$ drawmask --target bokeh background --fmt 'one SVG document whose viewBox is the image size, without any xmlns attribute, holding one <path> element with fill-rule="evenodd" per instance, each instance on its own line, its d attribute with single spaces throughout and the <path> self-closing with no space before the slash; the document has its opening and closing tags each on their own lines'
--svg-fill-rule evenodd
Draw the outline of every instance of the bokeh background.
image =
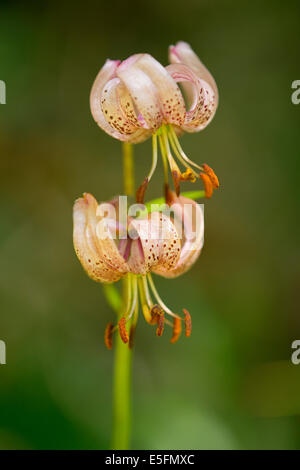
<svg viewBox="0 0 300 470">
<path fill-rule="evenodd" d="M 193 333 L 189 341 L 183 337 L 176 345 L 170 345 L 168 335 L 158 339 L 141 318 L 138 325 L 133 368 L 133 425 L 132 448 L 137 449 L 290 449 L 300 448 L 300 367 L 291 363 L 291 341 L 300 338 L 299 298 L 299 139 L 300 107 L 291 103 L 291 82 L 300 78 L 299 53 L 300 9 L 298 1 L 227 1 L 199 0 L 185 1 L 77 2 L 53 1 L 35 3 L 2 0 L 0 8 L 0 79 L 7 83 L 7 104 L 0 106 L 1 197 L 0 202 L 0 292 L 1 296 L 0 337 L 7 345 L 7 365 L 0 365 L 0 449 L 61 449 L 110 448 L 113 353 L 103 345 L 103 332 L 106 324 L 114 315 L 107 305 L 100 285 L 87 278 L 74 254 L 72 244 L 72 206 L 74 199 L 87 190 L 102 201 L 119 193 L 122 184 L 121 145 L 98 129 L 90 115 L 88 98 L 92 82 L 106 58 L 125 58 L 135 52 L 148 52 L 167 65 L 167 46 L 179 40 L 188 40 L 214 75 L 220 91 L 220 105 L 214 120 L 203 133 L 183 136 L 182 145 L 193 160 L 210 163 L 220 178 L 223 187 L 205 204 L 206 244 L 198 263 L 187 275 L 171 281 L 156 278 L 156 284 L 166 302 L 175 309 L 189 308 L 193 319 Z M 150 143 L 136 145 L 136 181 L 141 181 L 150 165 Z M 161 195 L 161 168 L 151 183 L 148 197 Z"/>
</svg>

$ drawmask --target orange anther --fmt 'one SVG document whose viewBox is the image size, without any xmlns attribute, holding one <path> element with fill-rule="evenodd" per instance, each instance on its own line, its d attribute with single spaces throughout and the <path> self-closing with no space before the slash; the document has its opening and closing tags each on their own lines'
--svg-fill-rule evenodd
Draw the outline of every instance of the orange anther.
<svg viewBox="0 0 300 470">
<path fill-rule="evenodd" d="M 185 309 L 183 309 L 183 312 L 185 316 L 185 336 L 188 337 L 191 335 L 192 324 L 191 321 L 191 316 L 189 312 Z"/>
<path fill-rule="evenodd" d="M 204 173 L 200 173 L 199 177 L 200 176 L 204 184 L 205 194 L 206 198 L 210 198 L 212 196 L 213 192 L 213 185 L 211 180 L 209 176 L 208 175 Z"/>
<path fill-rule="evenodd" d="M 126 328 L 126 318 L 124 317 L 122 317 L 118 323 L 120 336 L 122 340 L 125 344 L 127 343 L 129 339 L 128 334 Z"/>
<path fill-rule="evenodd" d="M 156 331 L 157 336 L 162 336 L 164 329 L 164 313 L 162 313 L 157 316 L 157 326 L 158 324 Z"/>
<path fill-rule="evenodd" d="M 151 308 L 151 312 L 152 318 L 151 324 L 157 324 L 158 326 L 156 332 L 157 336 L 161 336 L 163 332 L 164 328 L 164 312 L 162 308 L 157 304 L 156 304 Z"/>
<path fill-rule="evenodd" d="M 181 334 L 182 329 L 181 325 L 181 321 L 179 318 L 175 317 L 174 316 L 173 325 L 173 334 L 171 340 L 170 340 L 173 345 L 179 338 Z"/>
<path fill-rule="evenodd" d="M 106 347 L 110 350 L 112 349 L 112 345 L 113 331 L 113 323 L 109 322 L 106 327 L 104 335 L 104 339 Z"/>
<path fill-rule="evenodd" d="M 204 170 L 205 173 L 207 174 L 211 181 L 214 188 L 216 189 L 220 186 L 218 178 L 215 173 L 213 169 L 206 164 L 204 163 L 202 166 Z"/>
</svg>

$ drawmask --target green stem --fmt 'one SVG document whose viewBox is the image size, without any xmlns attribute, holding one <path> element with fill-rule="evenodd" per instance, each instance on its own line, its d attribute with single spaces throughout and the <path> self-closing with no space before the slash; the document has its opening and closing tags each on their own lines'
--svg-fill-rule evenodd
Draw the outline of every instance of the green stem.
<svg viewBox="0 0 300 470">
<path fill-rule="evenodd" d="M 128 348 L 128 344 L 124 344 L 117 333 L 115 343 L 114 370 L 113 397 L 113 429 L 112 448 L 115 450 L 125 450 L 129 449 L 130 442 L 131 420 L 131 374 L 132 350 Z M 126 195 L 132 196 L 134 192 L 133 159 L 133 150 L 131 144 L 123 143 L 123 163 L 124 191 Z M 126 303 L 126 299 L 128 288 L 129 277 L 125 276 L 123 283 L 123 298 L 122 307 L 118 314 L 118 321 L 123 316 Z"/>
</svg>

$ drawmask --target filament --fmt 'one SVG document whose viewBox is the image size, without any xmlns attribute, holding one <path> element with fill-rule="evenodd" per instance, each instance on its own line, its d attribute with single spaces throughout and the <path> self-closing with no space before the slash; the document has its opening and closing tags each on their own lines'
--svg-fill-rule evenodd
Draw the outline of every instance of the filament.
<svg viewBox="0 0 300 470">
<path fill-rule="evenodd" d="M 183 157 L 180 152 L 178 148 L 171 132 L 169 132 L 168 135 L 172 148 L 175 154 L 178 159 L 182 164 L 186 168 L 190 170 L 197 179 L 198 175 L 196 171 L 188 165 L 187 161 L 189 161 L 191 165 L 192 164 L 194 163 L 187 158 L 189 157 L 186 157 L 186 161 Z M 200 169 L 201 169 L 201 167 L 194 164 Z"/>
<path fill-rule="evenodd" d="M 173 142 L 177 149 L 176 155 L 178 156 L 178 153 L 181 157 L 181 158 L 191 165 L 192 165 L 202 171 L 203 171 L 203 168 L 199 165 L 194 162 L 187 157 L 180 144 L 177 136 L 171 124 L 169 127 L 169 136 L 172 138 Z"/>
<path fill-rule="evenodd" d="M 147 298 L 143 281 L 143 279 L 139 278 L 138 280 L 138 284 L 140 296 L 141 303 L 142 307 L 142 311 L 146 321 L 149 323 L 151 322 L 151 316 L 150 312 L 151 306 L 151 302 Z"/>
<path fill-rule="evenodd" d="M 165 127 L 163 127 L 162 130 L 162 132 L 164 143 L 167 156 L 170 166 L 172 172 L 174 171 L 178 172 L 178 175 L 181 175 L 181 172 L 173 157 L 171 153 L 169 144 L 168 137 Z"/>
<path fill-rule="evenodd" d="M 147 277 L 145 276 L 143 276 L 142 280 L 144 288 L 144 292 L 146 297 L 147 303 L 150 309 L 153 304 L 149 290 L 147 281 Z"/>
<path fill-rule="evenodd" d="M 133 299 L 128 317 L 127 316 L 126 322 L 128 322 L 132 316 L 135 310 L 137 304 L 138 296 L 137 282 L 137 278 L 138 277 L 134 276 L 132 284 L 133 284 L 132 288 L 133 294 Z M 126 316 L 128 312 L 128 311 L 127 311 L 125 315 Z"/>
<path fill-rule="evenodd" d="M 157 147 L 157 135 L 155 132 L 152 137 L 152 147 L 153 151 L 152 158 L 152 165 L 149 173 L 147 177 L 149 182 L 152 177 L 157 165 L 158 156 Z"/>
<path fill-rule="evenodd" d="M 148 273 L 147 277 L 154 296 L 159 304 L 166 313 L 167 313 L 171 316 L 179 319 L 182 320 L 180 316 L 171 311 L 164 303 L 160 297 L 155 286 L 150 273 Z"/>
</svg>

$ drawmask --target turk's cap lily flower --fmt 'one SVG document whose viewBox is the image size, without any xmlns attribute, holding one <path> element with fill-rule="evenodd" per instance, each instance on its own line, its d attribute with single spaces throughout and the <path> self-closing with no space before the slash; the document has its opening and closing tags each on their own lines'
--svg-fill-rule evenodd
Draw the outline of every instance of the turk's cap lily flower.
<svg viewBox="0 0 300 470">
<path fill-rule="evenodd" d="M 196 132 L 205 128 L 214 116 L 217 107 L 218 97 L 218 92 L 214 79 L 187 43 L 180 42 L 176 45 L 170 47 L 169 55 L 171 64 L 165 68 L 149 54 L 136 54 L 121 62 L 117 60 L 107 60 L 97 75 L 90 94 L 90 105 L 92 114 L 97 124 L 107 133 L 117 139 L 133 143 L 144 141 L 164 124 L 174 125 L 177 133 L 181 131 Z M 187 96 L 187 105 L 178 84 L 181 84 Z"/>
<path fill-rule="evenodd" d="M 128 273 L 139 275 L 144 275 L 151 271 L 156 266 L 168 271 L 176 265 L 179 259 L 181 248 L 181 243 L 175 226 L 169 218 L 160 212 L 152 213 L 150 218 L 140 220 L 127 217 L 128 231 L 135 234 L 135 237 L 119 240 L 115 237 L 117 222 L 111 218 L 103 216 L 102 204 L 98 205 L 97 201 L 91 194 L 85 193 L 83 197 L 76 200 L 73 210 L 73 239 L 75 251 L 86 273 L 95 281 L 109 283 L 117 281 Z"/>
<path fill-rule="evenodd" d="M 155 211 L 141 219 L 127 216 L 125 224 L 129 238 L 120 239 L 115 235 L 121 232 L 122 224 L 110 215 L 110 209 L 119 212 L 119 206 L 116 200 L 98 205 L 96 199 L 90 194 L 86 193 L 80 198 L 75 201 L 73 212 L 74 227 L 73 238 L 75 251 L 86 273 L 95 281 L 106 283 L 112 283 L 127 275 L 129 290 L 127 297 L 127 306 L 123 316 L 117 325 L 108 324 L 105 333 L 105 341 L 108 348 L 112 346 L 112 336 L 115 331 L 119 331 L 122 340 L 132 346 L 133 336 L 137 319 L 138 297 L 139 292 L 143 315 L 149 325 L 156 325 L 157 336 L 161 336 L 165 325 L 171 326 L 174 331 L 170 342 L 175 343 L 180 336 L 183 322 L 185 326 L 185 336 L 191 336 L 191 318 L 189 312 L 183 308 L 184 318 L 173 312 L 162 301 L 158 293 L 151 276 L 151 271 L 164 277 L 176 277 L 188 270 L 199 256 L 203 245 L 203 234 L 204 228 L 203 213 L 201 207 L 193 201 L 169 191 L 168 196 L 168 203 L 173 212 L 171 217 L 163 212 Z M 179 226 L 178 222 L 182 222 L 184 231 L 181 239 L 179 235 Z M 126 326 L 127 322 L 132 322 L 129 335 Z M 186 211 L 185 206 L 189 206 L 190 210 Z M 171 322 L 165 315 L 171 316 Z"/>
</svg>

